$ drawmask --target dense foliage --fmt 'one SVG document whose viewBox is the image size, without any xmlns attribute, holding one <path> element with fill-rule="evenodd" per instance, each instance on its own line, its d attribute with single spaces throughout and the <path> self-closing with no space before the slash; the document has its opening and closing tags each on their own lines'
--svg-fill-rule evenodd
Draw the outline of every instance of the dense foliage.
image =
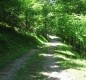
<svg viewBox="0 0 86 80">
<path fill-rule="evenodd" d="M 27 33 L 41 34 L 46 37 L 47 37 L 47 34 L 56 34 L 61 37 L 62 37 L 64 41 L 68 42 L 69 44 L 73 45 L 74 49 L 78 51 L 81 56 L 82 57 L 86 56 L 86 9 L 86 1 L 84 0 L 9 0 L 9 2 L 5 0 L 1 0 L 3 1 L 0 1 L 0 23 L 3 24 L 8 25 L 8 27 L 10 27 L 20 32 L 26 33 L 29 34 Z"/>
<path fill-rule="evenodd" d="M 86 8 L 85 1 L 83 0 L 77 0 L 79 1 L 75 0 L 76 1 L 70 0 L 72 1 L 67 1 L 63 2 L 65 1 L 61 1 L 60 0 L 59 5 L 62 5 L 63 6 L 61 11 L 59 12 L 61 13 L 57 13 L 61 15 L 57 17 L 59 17 L 58 20 L 58 30 L 57 34 L 63 38 L 65 42 L 66 40 L 69 44 L 73 45 L 74 49 L 78 51 L 79 52 L 81 57 L 84 58 L 86 55 L 86 14 L 85 16 L 86 12 L 85 10 Z"/>
</svg>

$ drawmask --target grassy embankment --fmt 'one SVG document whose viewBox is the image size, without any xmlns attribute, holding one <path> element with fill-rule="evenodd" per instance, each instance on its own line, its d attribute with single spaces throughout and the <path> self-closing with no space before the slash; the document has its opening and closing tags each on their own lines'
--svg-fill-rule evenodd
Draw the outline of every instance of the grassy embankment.
<svg viewBox="0 0 86 80">
<path fill-rule="evenodd" d="M 30 35 L 26 35 L 19 33 L 18 32 L 7 27 L 1 26 L 0 24 L 0 68 L 2 68 L 6 66 L 7 64 L 20 57 L 26 53 L 32 48 L 34 47 L 35 49 L 36 46 L 41 44 L 42 42 L 43 44 L 44 39 L 40 38 L 36 36 L 35 37 Z"/>
</svg>

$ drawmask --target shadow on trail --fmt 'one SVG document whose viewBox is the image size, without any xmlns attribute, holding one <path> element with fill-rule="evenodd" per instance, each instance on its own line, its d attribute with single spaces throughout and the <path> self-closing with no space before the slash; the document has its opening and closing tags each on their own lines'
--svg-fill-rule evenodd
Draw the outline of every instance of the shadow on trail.
<svg viewBox="0 0 86 80">
<path fill-rule="evenodd" d="M 54 40 L 54 38 L 49 42 L 51 43 L 45 43 L 45 45 L 43 46 L 38 48 L 36 53 L 35 51 L 34 53 L 36 54 L 31 56 L 31 58 L 30 56 L 26 62 L 25 66 L 22 68 L 20 70 L 15 77 L 15 79 L 13 80 L 70 80 L 64 71 L 68 69 L 79 69 L 77 68 L 82 67 L 84 66 L 80 64 L 75 61 L 77 59 L 76 55 L 72 52 L 71 47 L 67 45 L 60 42 L 61 41 L 56 41 L 59 40 L 55 38 Z"/>
<path fill-rule="evenodd" d="M 67 75 L 66 77 L 66 73 L 62 72 L 69 69 L 74 69 L 78 70 L 79 68 L 83 68 L 83 65 L 75 61 L 77 61 L 77 56 L 75 55 L 77 55 L 72 49 L 72 47 L 59 41 L 56 41 L 59 39 L 54 38 L 56 39 L 53 39 L 50 41 L 51 42 L 46 44 L 51 46 L 48 48 L 48 52 L 45 54 L 42 55 L 44 56 L 46 60 L 46 64 L 43 66 L 45 66 L 44 71 L 41 72 L 41 74 L 47 77 L 46 80 L 69 80 L 68 77 Z"/>
</svg>

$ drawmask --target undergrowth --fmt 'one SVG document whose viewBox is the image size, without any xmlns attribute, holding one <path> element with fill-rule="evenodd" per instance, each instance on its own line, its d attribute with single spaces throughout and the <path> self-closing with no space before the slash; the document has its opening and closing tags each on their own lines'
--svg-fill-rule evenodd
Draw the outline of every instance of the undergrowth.
<svg viewBox="0 0 86 80">
<path fill-rule="evenodd" d="M 29 51 L 31 48 L 36 47 L 36 46 L 42 44 L 38 41 L 40 40 L 37 40 L 34 36 L 22 34 L 23 33 L 19 33 L 12 29 L 7 27 L 0 26 L 0 68 L 2 68 L 6 66 L 7 64 L 20 57 Z"/>
</svg>

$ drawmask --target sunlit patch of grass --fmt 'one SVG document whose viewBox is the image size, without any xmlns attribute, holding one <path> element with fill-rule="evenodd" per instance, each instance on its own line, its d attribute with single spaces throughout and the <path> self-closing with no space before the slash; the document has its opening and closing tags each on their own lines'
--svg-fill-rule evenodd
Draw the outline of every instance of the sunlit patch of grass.
<svg viewBox="0 0 86 80">
<path fill-rule="evenodd" d="M 75 59 L 71 57 L 70 59 L 70 57 L 66 57 L 66 56 L 61 54 L 55 53 L 54 55 L 55 61 L 56 59 L 56 63 L 58 66 L 59 64 L 61 68 L 64 69 L 71 69 L 69 68 L 76 69 L 84 69 L 82 70 L 86 69 L 86 60 Z"/>
<path fill-rule="evenodd" d="M 69 58 L 65 57 L 65 56 L 60 54 L 54 53 L 54 58 L 62 59 L 67 60 L 69 60 Z"/>
<path fill-rule="evenodd" d="M 86 60 L 81 60 L 77 57 L 79 57 L 78 53 L 76 53 L 73 49 L 72 51 L 72 47 L 67 45 L 68 46 L 61 45 L 63 46 L 60 45 L 59 47 L 58 45 L 54 52 L 54 57 L 58 66 L 58 63 L 60 65 L 62 69 L 71 69 L 69 68 L 76 69 L 86 69 Z"/>
<path fill-rule="evenodd" d="M 49 42 L 41 35 L 35 35 L 35 37 L 38 41 L 39 42 L 43 44 L 45 42 Z"/>
<path fill-rule="evenodd" d="M 55 50 L 55 52 L 66 54 L 71 55 L 69 56 L 74 56 L 75 54 L 70 51 L 66 50 L 65 51 L 59 50 Z"/>
<path fill-rule="evenodd" d="M 68 58 L 63 55 L 55 55 L 55 57 L 54 57 L 56 61 L 56 63 L 58 66 L 59 64 L 61 68 L 64 69 L 71 69 L 69 68 L 76 69 L 85 69 L 86 67 L 86 63 L 85 65 L 86 61 L 82 61 L 78 59 L 76 59 Z"/>
<path fill-rule="evenodd" d="M 72 59 L 73 62 L 78 65 L 78 64 L 82 66 L 80 67 L 78 68 L 83 70 L 84 68 L 86 71 L 86 60 L 74 59 Z"/>
<path fill-rule="evenodd" d="M 44 42 L 48 42 L 48 41 L 45 37 L 41 35 L 36 35 Z"/>
</svg>

